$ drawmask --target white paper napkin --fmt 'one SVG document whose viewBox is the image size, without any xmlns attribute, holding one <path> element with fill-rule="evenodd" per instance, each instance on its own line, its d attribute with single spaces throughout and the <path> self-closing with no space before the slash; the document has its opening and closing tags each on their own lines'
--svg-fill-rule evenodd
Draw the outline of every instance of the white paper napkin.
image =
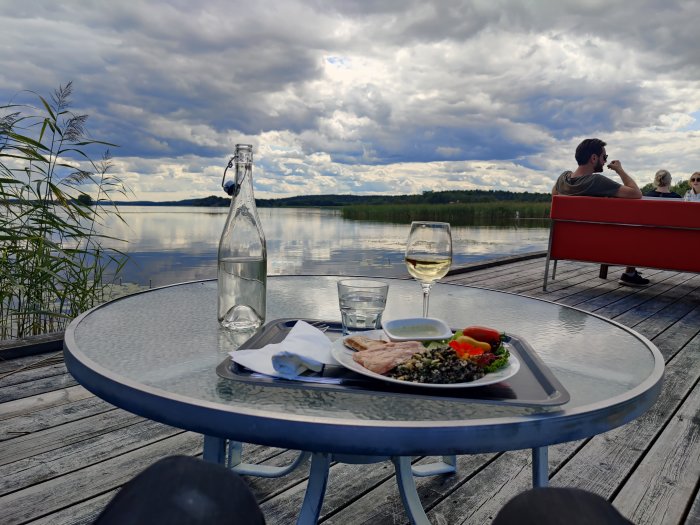
<svg viewBox="0 0 700 525">
<path fill-rule="evenodd" d="M 324 364 L 338 364 L 331 354 L 332 343 L 326 335 L 319 329 L 303 321 L 298 321 L 293 327 L 281 343 L 269 344 L 259 349 L 255 349 L 235 351 L 229 353 L 233 361 L 255 372 L 277 377 L 294 378 L 306 370 L 321 371 Z"/>
</svg>

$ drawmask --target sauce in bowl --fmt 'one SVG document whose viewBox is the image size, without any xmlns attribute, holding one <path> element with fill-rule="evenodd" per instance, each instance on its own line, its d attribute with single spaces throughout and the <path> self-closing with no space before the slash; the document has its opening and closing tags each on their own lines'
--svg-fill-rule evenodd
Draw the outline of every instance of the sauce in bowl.
<svg viewBox="0 0 700 525">
<path fill-rule="evenodd" d="M 432 318 L 409 318 L 405 319 L 397 319 L 384 322 L 383 327 L 385 334 L 393 341 L 418 340 L 438 340 L 450 338 L 453 334 L 444 321 Z"/>
</svg>

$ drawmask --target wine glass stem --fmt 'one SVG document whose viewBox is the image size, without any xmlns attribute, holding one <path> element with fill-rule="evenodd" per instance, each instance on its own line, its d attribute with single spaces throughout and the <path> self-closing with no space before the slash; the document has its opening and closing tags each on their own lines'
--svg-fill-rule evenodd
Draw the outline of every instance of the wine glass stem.
<svg viewBox="0 0 700 525">
<path fill-rule="evenodd" d="M 423 317 L 426 318 L 428 317 L 429 301 L 429 296 L 432 283 L 421 283 L 423 294 Z"/>
</svg>

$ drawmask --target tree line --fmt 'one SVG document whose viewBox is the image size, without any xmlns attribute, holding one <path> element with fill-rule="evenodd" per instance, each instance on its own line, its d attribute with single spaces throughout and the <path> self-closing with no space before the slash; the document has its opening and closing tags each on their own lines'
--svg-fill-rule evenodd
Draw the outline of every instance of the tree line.
<svg viewBox="0 0 700 525">
<path fill-rule="evenodd" d="M 514 192 L 501 190 L 451 190 L 447 191 L 426 191 L 419 194 L 395 195 L 344 195 L 338 194 L 316 195 L 308 195 L 271 199 L 256 199 L 256 206 L 261 207 L 342 207 L 354 205 L 389 205 L 412 204 L 460 204 L 502 202 L 551 202 L 551 195 L 547 193 L 523 192 Z M 121 202 L 120 205 L 176 206 L 227 207 L 230 203 L 230 198 L 211 195 L 207 197 L 163 202 L 141 201 Z"/>
</svg>

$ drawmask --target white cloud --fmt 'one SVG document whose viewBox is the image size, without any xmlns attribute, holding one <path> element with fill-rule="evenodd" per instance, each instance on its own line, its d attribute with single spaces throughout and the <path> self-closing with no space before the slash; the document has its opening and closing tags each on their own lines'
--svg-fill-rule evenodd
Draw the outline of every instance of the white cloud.
<svg viewBox="0 0 700 525">
<path fill-rule="evenodd" d="M 433 189 L 472 188 L 548 191 L 561 170 L 573 168 L 573 150 L 584 137 L 599 136 L 641 184 L 661 166 L 682 178 L 700 167 L 698 136 L 700 101 L 697 21 L 700 7 L 693 2 L 639 1 L 632 7 L 620 1 L 543 1 L 526 4 L 512 0 L 343 2 L 325 3 L 314 0 L 274 0 L 255 3 L 211 1 L 195 4 L 174 0 L 151 2 L 30 3 L 6 0 L 1 20 L 0 49 L 6 51 L 0 73 L 0 102 L 28 98 L 20 90 L 28 89 L 45 94 L 73 79 L 75 110 L 89 113 L 92 137 L 117 143 L 115 168 L 133 187 L 136 198 L 159 200 L 220 194 L 220 175 L 237 141 L 255 144 L 257 195 L 269 197 L 316 193 L 410 193 Z"/>
</svg>

